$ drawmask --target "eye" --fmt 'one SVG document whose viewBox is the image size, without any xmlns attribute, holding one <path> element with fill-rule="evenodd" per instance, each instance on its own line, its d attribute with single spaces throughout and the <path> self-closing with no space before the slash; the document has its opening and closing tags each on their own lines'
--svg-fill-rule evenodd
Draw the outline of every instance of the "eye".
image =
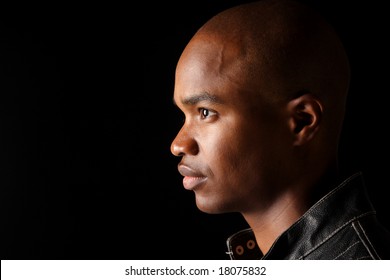
<svg viewBox="0 0 390 280">
<path fill-rule="evenodd" d="M 200 108 L 199 111 L 201 119 L 205 119 L 215 115 L 216 113 L 214 111 L 204 108 Z"/>
</svg>

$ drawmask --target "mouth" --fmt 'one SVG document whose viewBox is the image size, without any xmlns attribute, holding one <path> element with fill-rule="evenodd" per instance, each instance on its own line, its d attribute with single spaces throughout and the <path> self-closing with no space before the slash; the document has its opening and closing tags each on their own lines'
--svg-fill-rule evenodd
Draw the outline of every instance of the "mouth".
<svg viewBox="0 0 390 280">
<path fill-rule="evenodd" d="M 184 176 L 183 181 L 183 185 L 185 189 L 189 190 L 193 190 L 207 180 L 207 177 L 202 174 L 202 173 L 187 166 L 182 164 L 179 164 L 178 169 L 179 173 L 183 176 Z"/>
</svg>

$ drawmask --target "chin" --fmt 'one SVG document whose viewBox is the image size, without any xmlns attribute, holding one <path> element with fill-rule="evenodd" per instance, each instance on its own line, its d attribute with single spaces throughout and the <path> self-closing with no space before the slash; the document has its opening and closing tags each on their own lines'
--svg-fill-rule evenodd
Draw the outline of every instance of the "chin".
<svg viewBox="0 0 390 280">
<path fill-rule="evenodd" d="M 200 199 L 196 196 L 196 205 L 199 210 L 205 213 L 210 214 L 221 214 L 231 212 L 233 211 L 227 207 L 225 203 L 211 199 L 204 198 Z"/>
</svg>

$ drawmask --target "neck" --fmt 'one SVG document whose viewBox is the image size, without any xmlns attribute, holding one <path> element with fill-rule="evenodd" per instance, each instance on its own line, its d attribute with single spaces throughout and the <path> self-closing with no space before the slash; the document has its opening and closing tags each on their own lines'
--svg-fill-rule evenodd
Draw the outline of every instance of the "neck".
<svg viewBox="0 0 390 280">
<path fill-rule="evenodd" d="M 294 196 L 286 194 L 286 195 L 273 204 L 271 208 L 265 212 L 260 213 L 256 212 L 250 213 L 242 213 L 245 219 L 253 231 L 255 235 L 257 243 L 261 251 L 265 254 L 267 253 L 276 239 L 306 212 L 309 207 Z"/>
<path fill-rule="evenodd" d="M 297 184 L 293 187 L 289 187 L 287 191 L 280 195 L 266 210 L 262 209 L 257 211 L 241 213 L 253 231 L 258 245 L 263 254 L 267 253 L 277 238 L 290 227 L 317 201 L 323 196 L 333 187 L 335 187 L 338 180 L 338 176 L 337 171 L 333 169 L 332 171 L 328 171 L 320 177 L 320 179 L 309 181 L 304 184 Z"/>
</svg>

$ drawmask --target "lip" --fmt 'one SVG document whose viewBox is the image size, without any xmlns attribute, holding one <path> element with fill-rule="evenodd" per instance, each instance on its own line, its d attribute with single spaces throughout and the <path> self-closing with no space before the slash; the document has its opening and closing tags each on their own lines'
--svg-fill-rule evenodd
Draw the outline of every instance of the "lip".
<svg viewBox="0 0 390 280">
<path fill-rule="evenodd" d="M 198 186 L 207 180 L 207 179 L 208 178 L 198 171 L 191 168 L 185 165 L 181 164 L 179 164 L 178 169 L 179 173 L 183 176 L 184 176 L 183 181 L 183 185 L 185 189 L 189 190 L 193 190 Z"/>
</svg>

